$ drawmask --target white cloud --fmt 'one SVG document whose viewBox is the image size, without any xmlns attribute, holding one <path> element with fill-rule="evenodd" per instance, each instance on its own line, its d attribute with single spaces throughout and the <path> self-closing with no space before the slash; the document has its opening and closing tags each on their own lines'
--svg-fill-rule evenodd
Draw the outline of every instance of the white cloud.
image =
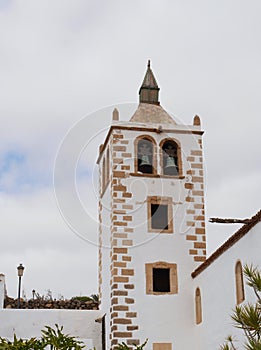
<svg viewBox="0 0 261 350">
<path fill-rule="evenodd" d="M 49 288 L 56 294 L 62 292 L 64 296 L 70 297 L 72 292 L 95 293 L 97 289 L 96 282 L 96 263 L 97 255 L 95 246 L 85 240 L 80 239 L 75 233 L 71 231 L 60 215 L 58 215 L 58 211 L 53 192 L 48 189 L 42 189 L 28 194 L 12 195 L 2 195 L 0 204 L 1 208 L 1 225 L 3 232 L 3 242 L 1 245 L 1 269 L 7 274 L 7 284 L 8 290 L 11 295 L 16 295 L 16 265 L 21 262 L 25 265 L 26 269 L 25 279 L 24 283 L 27 290 L 37 289 L 42 294 Z M 96 231 L 96 227 L 95 220 L 89 222 L 89 228 L 92 238 Z M 86 284 L 79 283 L 75 284 L 75 279 L 82 280 L 83 276 L 90 276 L 86 280 Z M 91 281 L 87 285 L 87 280 Z"/>
</svg>

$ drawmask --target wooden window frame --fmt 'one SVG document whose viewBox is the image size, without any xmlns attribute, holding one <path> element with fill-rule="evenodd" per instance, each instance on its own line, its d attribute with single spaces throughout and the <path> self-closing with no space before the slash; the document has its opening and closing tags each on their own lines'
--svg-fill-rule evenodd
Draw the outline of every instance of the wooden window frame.
<svg viewBox="0 0 261 350">
<path fill-rule="evenodd" d="M 145 265 L 146 281 L 146 294 L 156 295 L 160 295 L 177 294 L 178 292 L 178 282 L 177 269 L 177 265 L 178 264 L 159 261 L 158 262 L 150 263 L 146 263 Z M 168 292 L 157 292 L 153 291 L 153 268 L 162 268 L 169 269 L 170 283 L 170 291 Z"/>
<path fill-rule="evenodd" d="M 165 233 L 173 233 L 173 209 L 172 198 L 170 197 L 166 197 L 152 196 L 147 198 L 147 207 L 148 227 L 148 232 Z M 152 227 L 152 213 L 151 206 L 152 204 L 163 205 L 167 205 L 168 207 L 168 229 L 156 229 Z"/>
</svg>

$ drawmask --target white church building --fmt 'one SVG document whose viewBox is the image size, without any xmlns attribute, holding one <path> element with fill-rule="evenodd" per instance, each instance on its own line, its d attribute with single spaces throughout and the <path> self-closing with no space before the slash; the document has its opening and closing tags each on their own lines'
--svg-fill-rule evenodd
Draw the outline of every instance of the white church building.
<svg viewBox="0 0 261 350">
<path fill-rule="evenodd" d="M 8 336 L 15 330 L 20 337 L 36 336 L 43 325 L 60 321 L 66 323 L 66 331 L 85 339 L 88 346 L 96 346 L 96 350 L 115 349 L 118 343 L 126 342 L 131 349 L 149 339 L 145 349 L 154 350 L 217 350 L 228 335 L 235 334 L 240 341 L 241 334 L 234 328 L 230 315 L 236 305 L 255 299 L 251 289 L 244 282 L 242 268 L 245 263 L 253 263 L 261 268 L 261 211 L 255 215 L 210 256 L 206 257 L 205 208 L 204 175 L 201 120 L 195 115 L 191 125 L 178 124 L 161 106 L 159 100 L 159 88 L 149 63 L 139 94 L 139 106 L 128 122 L 121 121 L 118 110 L 113 111 L 112 122 L 104 142 L 100 147 L 97 161 L 100 177 L 99 216 L 99 292 L 101 303 L 99 311 L 85 311 L 53 310 L 0 310 L 0 337 Z"/>
<path fill-rule="evenodd" d="M 251 292 L 244 284 L 241 267 L 247 262 L 261 265 L 261 211 L 257 214 L 214 253 L 210 257 L 206 258 L 205 209 L 202 138 L 203 133 L 199 116 L 195 116 L 192 125 L 178 124 L 161 106 L 159 100 L 159 88 L 148 61 L 146 74 L 139 92 L 139 106 L 128 122 L 120 120 L 118 111 L 114 109 L 112 123 L 99 154 L 98 161 L 100 172 L 99 227 L 99 291 L 101 298 L 101 309 L 106 316 L 106 348 L 110 349 L 124 341 L 130 346 L 134 344 L 141 344 L 148 338 L 147 348 L 155 350 L 195 349 L 202 350 L 217 349 L 227 336 L 235 333 L 230 316 L 232 309 L 246 299 L 251 300 Z"/>
</svg>

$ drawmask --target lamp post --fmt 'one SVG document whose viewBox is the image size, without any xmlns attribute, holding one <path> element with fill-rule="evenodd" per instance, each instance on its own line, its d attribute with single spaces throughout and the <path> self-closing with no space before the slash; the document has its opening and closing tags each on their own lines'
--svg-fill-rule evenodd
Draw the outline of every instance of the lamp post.
<svg viewBox="0 0 261 350">
<path fill-rule="evenodd" d="M 17 303 L 18 310 L 20 307 L 20 300 L 21 284 L 21 279 L 23 275 L 24 269 L 25 269 L 23 265 L 21 264 L 17 267 L 18 277 L 19 278 L 18 285 L 18 305 Z"/>
</svg>

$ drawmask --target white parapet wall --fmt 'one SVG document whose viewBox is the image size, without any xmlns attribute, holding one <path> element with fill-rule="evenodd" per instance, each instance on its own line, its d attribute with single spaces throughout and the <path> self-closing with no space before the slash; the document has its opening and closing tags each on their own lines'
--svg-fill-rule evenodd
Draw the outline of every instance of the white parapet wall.
<svg viewBox="0 0 261 350">
<path fill-rule="evenodd" d="M 0 310 L 3 309 L 4 305 L 5 291 L 5 275 L 0 273 Z"/>
<path fill-rule="evenodd" d="M 23 309 L 19 310 L 15 309 L 0 309 L 0 336 L 12 340 L 15 333 L 18 338 L 28 339 L 32 337 L 41 337 L 41 330 L 48 326 L 55 327 L 55 323 L 64 327 L 63 330 L 65 334 L 77 337 L 84 342 L 86 346 L 85 349 L 91 349 L 96 348 L 96 350 L 101 350 L 102 334 L 102 327 L 101 323 L 95 321 L 102 316 L 101 311 L 93 310 L 60 310 L 54 309 L 50 310 L 44 309 Z"/>
</svg>

